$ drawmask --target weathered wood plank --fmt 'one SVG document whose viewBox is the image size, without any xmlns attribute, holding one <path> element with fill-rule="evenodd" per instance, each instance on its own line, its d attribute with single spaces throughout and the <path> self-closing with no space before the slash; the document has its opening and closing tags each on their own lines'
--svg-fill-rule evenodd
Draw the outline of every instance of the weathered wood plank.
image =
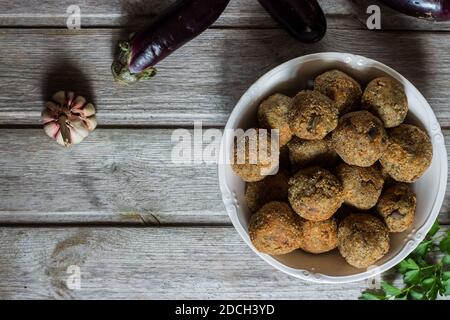
<svg viewBox="0 0 450 320">
<path fill-rule="evenodd" d="M 1 172 L 0 181 L 0 207 L 2 212 L 0 220 L 16 222 L 32 222 L 39 217 L 49 221 L 90 223 L 126 222 L 143 224 L 174 223 L 220 223 L 227 222 L 222 203 L 217 180 L 216 165 L 180 165 L 171 162 L 172 143 L 171 138 L 172 130 L 129 130 L 125 129 L 105 130 L 98 130 L 81 144 L 70 149 L 66 150 L 44 135 L 43 130 L 1 129 L 0 148 L 2 154 L 0 161 Z"/>
<path fill-rule="evenodd" d="M 435 23 L 412 18 L 398 13 L 381 4 L 376 0 L 319 0 L 328 20 L 328 26 L 332 29 L 362 29 L 366 28 L 367 15 L 366 10 L 369 5 L 378 4 L 382 9 L 382 29 L 387 30 L 399 29 L 406 30 L 450 30 L 450 22 Z M 94 0 L 83 0 L 76 3 L 81 8 L 81 19 L 82 27 L 103 26 L 134 26 L 146 24 L 155 16 L 176 0 Z M 46 0 L 42 1 L 32 0 L 24 1 L 15 0 L 2 4 L 2 11 L 0 15 L 0 26 L 42 26 L 65 27 L 68 16 L 67 8 L 75 3 L 70 0 Z M 279 27 L 255 0 L 233 0 L 216 24 L 217 27 L 239 26 L 244 27 Z"/>
<path fill-rule="evenodd" d="M 84 0 L 76 2 L 81 10 L 81 19 L 82 27 L 99 26 L 119 26 L 140 25 L 148 22 L 176 0 L 153 0 L 149 1 L 141 0 L 132 1 L 126 0 Z M 44 26 L 65 27 L 68 16 L 66 12 L 68 7 L 74 3 L 69 0 L 57 1 L 53 0 L 35 1 L 28 1 L 24 4 L 19 1 L 10 1 L 2 7 L 2 13 L 0 16 L 0 25 L 7 26 Z M 263 26 L 276 27 L 275 23 L 264 10 L 256 1 L 246 0 L 233 0 L 216 25 L 219 26 Z M 333 13 L 334 9 L 339 10 L 339 8 L 332 5 L 329 8 Z"/>
<path fill-rule="evenodd" d="M 115 42 L 121 37 L 122 31 L 101 29 L 72 32 L 65 30 L 32 29 L 34 30 L 0 29 L 2 52 L 0 56 L 0 125 L 37 124 L 44 102 L 54 91 L 65 88 L 79 91 L 92 98 L 98 107 L 98 118 L 100 125 L 192 125 L 193 121 L 200 120 L 209 126 L 223 126 L 238 99 L 252 83 L 268 70 L 285 61 L 305 54 L 324 51 L 338 51 L 359 54 L 381 61 L 396 69 L 412 81 L 430 102 L 443 126 L 450 126 L 449 92 L 450 64 L 450 40 L 446 33 L 422 33 L 400 32 L 377 33 L 366 31 L 331 30 L 322 42 L 312 45 L 302 45 L 292 39 L 281 30 L 220 30 L 216 29 L 210 30 L 178 51 L 159 65 L 159 74 L 154 79 L 131 88 L 119 88 L 113 81 L 110 71 Z"/>
<path fill-rule="evenodd" d="M 171 162 L 171 152 L 176 143 L 171 141 L 172 129 L 98 129 L 81 144 L 67 150 L 56 144 L 39 129 L 0 129 L 0 138 L 0 223 L 68 223 L 83 224 L 94 223 L 109 224 L 126 223 L 143 225 L 166 224 L 230 224 L 222 202 L 218 181 L 216 165 L 198 164 L 181 165 Z M 450 186 L 440 216 L 441 222 L 450 223 Z M 446 137 L 450 137 L 450 131 L 445 131 Z M 450 151 L 450 139 L 446 139 L 448 146 Z"/>
<path fill-rule="evenodd" d="M 229 227 L 214 228 L 54 228 L 50 229 L 30 228 L 0 228 L 0 299 L 40 299 L 47 298 L 106 299 L 356 299 L 368 285 L 364 282 L 337 285 L 308 283 L 294 278 L 275 270 L 255 255 L 244 243 L 233 228 Z M 81 290 L 71 290 L 67 288 L 68 266 L 79 266 L 81 273 Z"/>
</svg>

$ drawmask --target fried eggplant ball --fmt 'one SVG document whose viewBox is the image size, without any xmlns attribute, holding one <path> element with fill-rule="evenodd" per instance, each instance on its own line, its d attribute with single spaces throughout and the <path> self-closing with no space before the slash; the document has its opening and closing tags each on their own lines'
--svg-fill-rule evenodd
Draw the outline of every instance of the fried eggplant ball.
<svg viewBox="0 0 450 320">
<path fill-rule="evenodd" d="M 340 180 L 343 186 L 344 202 L 349 205 L 362 210 L 366 210 L 375 206 L 381 194 L 384 182 L 384 180 L 380 170 L 376 166 L 366 167 L 351 166 L 343 163 L 336 168 L 336 175 Z"/>
<path fill-rule="evenodd" d="M 338 248 L 341 254 L 349 264 L 357 268 L 367 268 L 375 263 L 383 257 L 389 251 L 390 245 L 389 231 L 385 224 L 377 218 L 367 213 L 353 213 L 344 218 L 338 226 Z"/>
<path fill-rule="evenodd" d="M 347 114 L 340 118 L 338 127 L 332 134 L 332 140 L 334 149 L 337 153 L 347 164 L 364 167 L 370 167 L 378 161 L 386 149 L 387 145 L 387 135 L 381 120 L 370 113 L 366 111 L 358 111 Z"/>
<path fill-rule="evenodd" d="M 330 135 L 321 140 L 303 140 L 295 136 L 288 144 L 290 161 L 294 170 L 314 165 L 324 167 L 330 167 L 337 161 L 337 153 L 333 150 Z"/>
<path fill-rule="evenodd" d="M 247 183 L 246 188 L 245 197 L 247 205 L 252 212 L 255 212 L 265 204 L 269 202 L 276 201 L 287 201 L 288 197 L 288 187 L 289 175 L 285 170 L 282 169 L 275 175 L 268 176 L 264 179 L 260 181 Z"/>
<path fill-rule="evenodd" d="M 310 253 L 317 254 L 324 253 L 332 250 L 337 247 L 337 224 L 334 218 L 322 221 L 312 221 L 304 220 L 302 224 L 302 239 L 300 248 L 305 251 Z"/>
<path fill-rule="evenodd" d="M 361 101 L 362 91 L 360 84 L 354 79 L 342 71 L 336 70 L 331 70 L 319 75 L 314 82 L 314 90 L 318 91 L 325 95 L 335 102 L 335 104 L 341 115 L 357 109 Z"/>
<path fill-rule="evenodd" d="M 403 124 L 388 131 L 389 137 L 389 141 L 387 149 L 381 158 L 380 162 L 386 172 L 397 181 L 412 183 L 419 179 L 425 172 L 431 163 L 433 154 L 432 149 L 432 145 L 429 137 L 424 131 L 417 127 L 412 125 Z"/>
<path fill-rule="evenodd" d="M 327 220 L 336 212 L 343 202 L 343 189 L 339 180 L 331 173 L 327 170 L 319 167 L 311 167 L 298 171 L 289 181 L 289 188 L 288 195 L 289 201 L 294 211 L 306 220 L 319 221 Z"/>
<path fill-rule="evenodd" d="M 291 106 L 292 102 L 292 98 L 281 94 L 274 94 L 261 103 L 261 105 L 259 106 L 257 114 L 259 123 L 262 128 L 271 129 L 279 129 L 279 143 L 281 147 L 287 144 L 291 139 L 293 135 L 291 130 L 289 126 L 288 117 L 288 112 Z"/>
<path fill-rule="evenodd" d="M 319 140 L 324 138 L 329 133 L 336 128 L 338 121 L 338 110 L 334 104 L 330 99 L 319 92 L 315 91 L 305 90 L 297 94 L 292 103 L 292 106 L 289 112 L 289 124 L 292 131 L 299 138 L 307 140 Z"/>
<path fill-rule="evenodd" d="M 392 78 L 388 77 L 379 77 L 370 82 L 366 88 L 362 97 L 362 107 L 379 117 L 383 121 L 385 128 L 391 128 L 400 125 L 405 119 L 408 112 L 408 101 L 403 87 L 399 82 Z"/>
<path fill-rule="evenodd" d="M 289 253 L 299 248 L 301 241 L 301 227 L 302 219 L 295 214 L 287 203 L 279 202 L 270 202 L 265 205 L 255 214 L 251 218 L 249 228 L 249 232 L 250 238 L 255 248 L 260 252 L 272 255 L 280 255 Z"/>
<path fill-rule="evenodd" d="M 237 139 L 237 142 L 234 146 L 232 170 L 246 182 L 253 182 L 262 180 L 268 175 L 272 174 L 278 169 L 279 161 L 279 147 L 276 141 L 272 141 L 270 131 L 265 135 L 260 134 L 260 129 L 251 129 Z M 265 150 L 260 150 L 263 145 Z M 265 141 L 260 141 L 260 139 L 265 139 Z"/>
<path fill-rule="evenodd" d="M 384 220 L 389 229 L 390 232 L 402 232 L 407 230 L 414 224 L 416 205 L 416 196 L 412 191 L 407 184 L 401 183 L 392 186 L 383 192 L 376 207 L 377 211 Z"/>
</svg>

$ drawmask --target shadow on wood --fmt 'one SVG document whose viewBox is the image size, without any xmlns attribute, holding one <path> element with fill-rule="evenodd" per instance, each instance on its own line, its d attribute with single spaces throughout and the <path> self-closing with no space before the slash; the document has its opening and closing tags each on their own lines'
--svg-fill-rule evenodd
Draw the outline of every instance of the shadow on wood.
<svg viewBox="0 0 450 320">
<path fill-rule="evenodd" d="M 61 90 L 72 91 L 84 97 L 96 106 L 96 102 L 90 80 L 78 67 L 68 60 L 63 59 L 53 67 L 49 69 L 48 73 L 43 76 L 42 83 L 42 91 L 43 101 L 48 101 L 53 94 Z"/>
</svg>

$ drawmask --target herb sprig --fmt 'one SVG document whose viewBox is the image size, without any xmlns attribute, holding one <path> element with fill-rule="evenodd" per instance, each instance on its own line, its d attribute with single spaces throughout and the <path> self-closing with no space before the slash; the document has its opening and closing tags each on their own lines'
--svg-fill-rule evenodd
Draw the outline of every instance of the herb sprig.
<svg viewBox="0 0 450 320">
<path fill-rule="evenodd" d="M 437 221 L 424 240 L 406 259 L 396 266 L 397 270 L 403 277 L 404 287 L 398 288 L 391 284 L 386 282 L 381 282 L 381 293 L 369 290 L 362 293 L 360 299 L 367 300 L 434 300 L 439 296 L 450 296 L 450 230 L 442 234 L 437 233 L 442 229 Z M 442 258 L 436 258 L 442 254 Z"/>
</svg>

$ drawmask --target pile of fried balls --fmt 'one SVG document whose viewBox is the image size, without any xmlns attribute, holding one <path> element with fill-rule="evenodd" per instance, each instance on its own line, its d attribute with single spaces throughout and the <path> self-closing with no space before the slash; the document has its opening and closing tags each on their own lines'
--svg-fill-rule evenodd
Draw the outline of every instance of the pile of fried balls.
<svg viewBox="0 0 450 320">
<path fill-rule="evenodd" d="M 250 238 L 255 248 L 262 253 L 273 255 L 283 255 L 299 249 L 312 254 L 322 254 L 336 249 L 349 264 L 357 268 L 369 268 L 389 252 L 390 244 L 390 233 L 404 232 L 411 228 L 415 219 L 416 197 L 409 184 L 418 180 L 430 165 L 432 158 L 432 144 L 426 132 L 415 125 L 404 124 L 408 111 L 408 101 L 402 84 L 390 77 L 385 76 L 374 79 L 363 89 L 355 79 L 340 70 L 331 70 L 315 77 L 313 90 L 302 90 L 293 98 L 280 94 L 274 94 L 262 102 L 258 109 L 257 116 L 259 124 L 255 131 L 262 129 L 279 129 L 279 156 L 276 162 L 271 158 L 258 157 L 257 161 L 232 164 L 233 171 L 247 183 L 245 196 L 248 208 L 253 212 L 249 227 Z M 268 142 L 263 144 L 257 137 L 242 136 L 233 151 L 235 161 L 239 152 L 246 152 L 246 159 L 252 150 L 249 146 L 254 142 L 258 151 L 260 147 L 274 148 L 268 133 Z M 279 166 L 278 174 L 264 175 L 262 170 Z"/>
</svg>

